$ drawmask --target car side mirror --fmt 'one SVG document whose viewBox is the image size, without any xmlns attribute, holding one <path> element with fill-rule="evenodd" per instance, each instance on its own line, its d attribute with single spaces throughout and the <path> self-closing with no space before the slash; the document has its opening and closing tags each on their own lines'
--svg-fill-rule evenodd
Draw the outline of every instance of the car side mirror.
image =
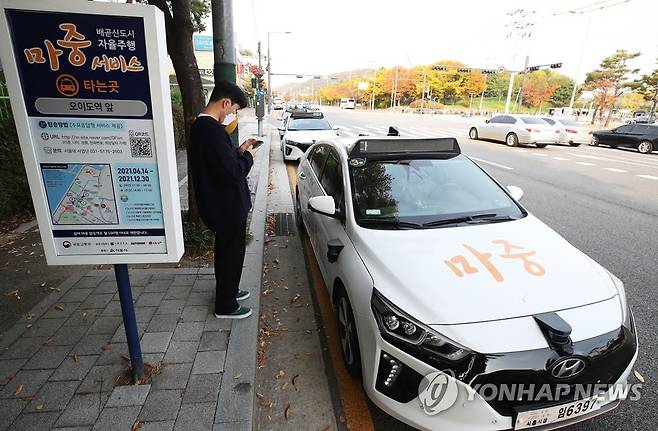
<svg viewBox="0 0 658 431">
<path fill-rule="evenodd" d="M 340 128 L 336 126 L 335 127 L 334 125 L 333 130 L 338 131 L 340 130 Z"/>
<path fill-rule="evenodd" d="M 342 219 L 342 215 L 340 211 L 336 207 L 335 199 L 331 196 L 316 196 L 309 199 L 308 204 L 309 209 L 313 212 L 321 214 L 333 218 Z"/>
<path fill-rule="evenodd" d="M 283 132 L 286 130 L 282 127 L 280 126 L 276 128 L 278 129 L 277 130 L 281 132 Z"/>
<path fill-rule="evenodd" d="M 520 201 L 523 197 L 524 196 L 524 192 L 520 187 L 512 185 L 508 186 L 507 185 L 507 189 L 510 194 L 516 201 Z"/>
<path fill-rule="evenodd" d="M 488 118 L 486 121 L 485 119 L 485 123 L 488 123 L 486 124 L 490 123 L 490 121 Z"/>
</svg>

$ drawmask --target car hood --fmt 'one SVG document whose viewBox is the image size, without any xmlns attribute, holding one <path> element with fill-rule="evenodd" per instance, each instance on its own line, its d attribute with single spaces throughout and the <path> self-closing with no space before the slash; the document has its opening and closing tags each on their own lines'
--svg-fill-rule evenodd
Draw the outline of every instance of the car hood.
<svg viewBox="0 0 658 431">
<path fill-rule="evenodd" d="M 375 230 L 356 227 L 352 236 L 356 248 L 373 278 L 375 288 L 401 309 L 425 324 L 458 324 L 505 319 L 573 308 L 608 299 L 617 294 L 613 282 L 604 269 L 531 214 L 523 219 L 499 223 L 432 229 L 408 230 Z"/>
<path fill-rule="evenodd" d="M 285 135 L 284 139 L 288 139 L 295 142 L 304 143 L 313 143 L 316 141 L 326 139 L 335 139 L 337 136 L 336 132 L 332 130 L 311 130 L 307 131 L 287 131 Z"/>
</svg>

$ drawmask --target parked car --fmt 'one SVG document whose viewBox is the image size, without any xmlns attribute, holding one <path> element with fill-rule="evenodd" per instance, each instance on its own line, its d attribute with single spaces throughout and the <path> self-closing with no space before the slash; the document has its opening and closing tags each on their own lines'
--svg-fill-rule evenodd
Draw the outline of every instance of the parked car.
<svg viewBox="0 0 658 431">
<path fill-rule="evenodd" d="M 472 139 L 486 139 L 504 142 L 509 146 L 515 147 L 519 145 L 532 144 L 539 148 L 543 148 L 550 144 L 559 143 L 559 137 L 554 128 L 538 117 L 522 115 L 497 115 L 488 120 L 483 124 L 478 124 L 471 127 L 469 131 L 469 137 Z"/>
<path fill-rule="evenodd" d="M 591 144 L 595 146 L 602 145 L 607 145 L 613 148 L 620 147 L 625 147 L 636 148 L 641 154 L 648 154 L 658 148 L 658 125 L 642 124 L 626 124 L 610 130 L 602 130 L 593 132 Z"/>
<path fill-rule="evenodd" d="M 283 133 L 281 141 L 281 148 L 284 160 L 289 161 L 299 160 L 307 149 L 316 142 L 320 140 L 327 139 L 336 138 L 338 134 L 337 129 L 332 127 L 321 112 L 316 111 L 304 112 L 292 113 L 287 122 L 285 127 L 280 127 L 278 132 Z"/>
<path fill-rule="evenodd" d="M 559 143 L 566 144 L 577 147 L 582 144 L 587 144 L 591 142 L 591 132 L 588 128 L 574 120 L 570 119 L 553 117 L 540 117 L 547 123 L 555 128 L 555 133 L 559 134 Z"/>
<path fill-rule="evenodd" d="M 314 144 L 301 159 L 297 171 L 296 220 L 307 232 L 336 313 L 343 360 L 348 372 L 360 377 L 369 398 L 385 412 L 417 428 L 427 430 L 510 430 L 542 425 L 542 429 L 565 426 L 612 410 L 621 401 L 607 389 L 599 403 L 590 395 L 574 395 L 575 388 L 590 384 L 617 385 L 624 388 L 637 357 L 636 331 L 622 282 L 527 211 L 519 202 L 524 193 L 517 187 L 503 187 L 461 151 L 455 138 L 413 139 L 394 137 L 371 137 L 354 139 L 334 139 Z M 530 393 L 501 399 L 486 397 L 483 388 L 499 390 L 514 383 Z M 561 386 L 565 393 L 544 404 L 536 392 Z"/>
</svg>

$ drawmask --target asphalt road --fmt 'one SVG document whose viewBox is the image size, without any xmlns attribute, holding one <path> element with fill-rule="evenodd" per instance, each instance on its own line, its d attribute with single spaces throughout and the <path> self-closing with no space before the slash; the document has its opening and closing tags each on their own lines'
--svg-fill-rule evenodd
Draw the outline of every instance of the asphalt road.
<svg viewBox="0 0 658 431">
<path fill-rule="evenodd" d="M 640 400 L 625 402 L 613 413 L 570 428 L 580 430 L 654 430 L 658 409 L 653 402 L 657 394 L 656 386 L 652 384 L 658 377 L 658 362 L 651 359 L 658 357 L 658 323 L 655 318 L 658 307 L 658 274 L 658 153 L 643 155 L 631 150 L 584 146 L 578 147 L 552 146 L 542 149 L 531 147 L 510 148 L 501 143 L 471 140 L 466 137 L 471 124 L 480 121 L 453 116 L 430 116 L 330 109 L 324 112 L 328 120 L 340 129 L 341 136 L 354 137 L 361 133 L 374 134 L 385 133 L 389 125 L 396 125 L 403 136 L 456 137 L 464 153 L 472 158 L 504 185 L 517 185 L 525 191 L 523 205 L 574 245 L 614 273 L 625 283 L 628 299 L 635 315 L 639 336 L 640 352 L 635 368 L 646 379 Z M 406 430 L 410 428 L 394 420 L 372 406 L 370 410 L 377 430 Z"/>
</svg>

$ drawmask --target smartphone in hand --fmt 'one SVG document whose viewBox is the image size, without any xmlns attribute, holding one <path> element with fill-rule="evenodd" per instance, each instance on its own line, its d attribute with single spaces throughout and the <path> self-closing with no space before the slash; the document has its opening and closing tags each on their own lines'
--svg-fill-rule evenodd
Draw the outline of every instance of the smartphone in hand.
<svg viewBox="0 0 658 431">
<path fill-rule="evenodd" d="M 261 146 L 264 142 L 265 141 L 260 140 L 256 140 L 256 141 L 252 146 L 253 149 L 256 149 Z"/>
</svg>

